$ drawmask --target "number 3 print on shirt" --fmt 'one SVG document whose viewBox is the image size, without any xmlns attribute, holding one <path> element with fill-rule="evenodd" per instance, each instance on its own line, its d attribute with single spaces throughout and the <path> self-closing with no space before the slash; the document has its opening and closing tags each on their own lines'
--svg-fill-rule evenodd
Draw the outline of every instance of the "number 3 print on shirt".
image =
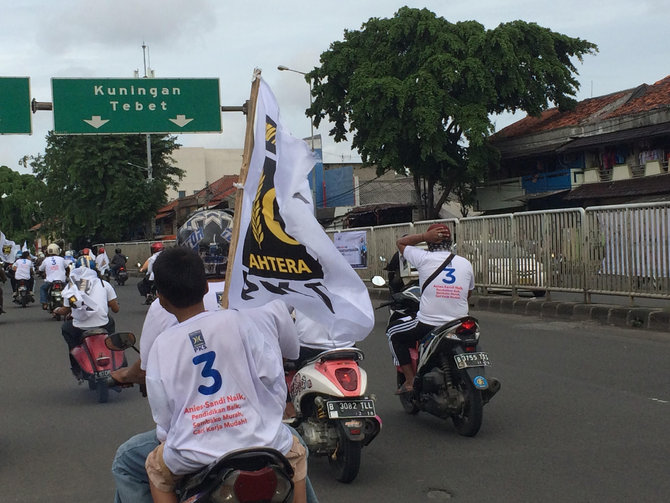
<svg viewBox="0 0 670 503">
<path fill-rule="evenodd" d="M 446 271 L 446 276 L 442 280 L 443 283 L 448 284 L 452 284 L 456 282 L 456 279 L 454 274 L 455 272 L 455 268 L 453 268 L 445 267 L 444 271 Z"/>
<path fill-rule="evenodd" d="M 201 375 L 205 378 L 212 378 L 215 382 L 209 386 L 200 385 L 198 388 L 199 393 L 206 395 L 210 395 L 214 394 L 220 390 L 222 386 L 222 378 L 220 373 L 215 369 L 213 367 L 214 360 L 216 355 L 214 351 L 212 351 L 199 355 L 193 358 L 194 366 L 204 362 L 204 367 L 202 368 Z"/>
</svg>

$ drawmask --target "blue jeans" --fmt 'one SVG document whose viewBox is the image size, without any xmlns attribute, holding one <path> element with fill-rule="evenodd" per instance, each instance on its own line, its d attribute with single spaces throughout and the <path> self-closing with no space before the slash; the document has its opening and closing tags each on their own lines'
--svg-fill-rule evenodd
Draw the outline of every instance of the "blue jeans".
<svg viewBox="0 0 670 503">
<path fill-rule="evenodd" d="M 40 303 L 45 304 L 49 303 L 48 302 L 48 290 L 51 285 L 51 282 L 44 281 L 40 287 Z"/>
<path fill-rule="evenodd" d="M 116 486 L 114 503 L 153 503 L 150 491 L 149 482 L 145 467 L 145 461 L 150 452 L 159 445 L 155 430 L 133 436 L 118 448 L 112 466 L 112 472 Z M 307 503 L 319 503 L 308 476 L 306 482 Z M 289 427 L 305 446 L 304 442 L 301 437 L 293 428 Z"/>
</svg>

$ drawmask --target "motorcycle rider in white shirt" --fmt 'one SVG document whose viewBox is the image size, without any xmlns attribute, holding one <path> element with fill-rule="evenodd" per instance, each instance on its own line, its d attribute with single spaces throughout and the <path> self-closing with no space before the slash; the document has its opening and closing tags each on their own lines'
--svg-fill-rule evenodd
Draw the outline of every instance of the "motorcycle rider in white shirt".
<svg viewBox="0 0 670 503">
<path fill-rule="evenodd" d="M 209 289 L 203 298 L 205 310 L 210 311 L 221 309 L 221 301 L 225 284 L 224 278 L 226 269 L 229 243 L 227 239 L 234 220 L 230 214 L 221 210 L 201 210 L 192 215 L 177 232 L 177 245 L 181 246 L 197 248 L 204 261 Z M 112 471 L 116 484 L 115 503 L 152 503 L 145 466 L 146 457 L 158 444 L 156 429 L 133 436 L 117 449 L 112 467 Z M 165 310 L 157 299 L 149 307 L 142 329 L 140 340 L 140 359 L 130 366 L 113 372 L 112 377 L 123 385 L 130 386 L 134 384 L 144 385 L 146 364 L 151 347 L 162 332 L 178 323 L 176 317 Z M 308 503 L 319 503 L 308 478 L 306 482 Z"/>
<path fill-rule="evenodd" d="M 30 257 L 30 251 L 24 251 L 21 255 L 14 263 L 12 267 L 14 274 L 14 280 L 13 284 L 14 290 L 14 297 L 17 297 L 17 291 L 15 285 L 17 285 L 19 280 L 24 280 L 28 281 L 29 296 L 33 296 L 34 278 L 34 265 Z"/>
<path fill-rule="evenodd" d="M 60 248 L 56 243 L 51 243 L 47 248 L 47 255 L 40 265 L 39 270 L 45 273 L 45 280 L 40 288 L 40 301 L 44 310 L 48 309 L 48 292 L 51 285 L 54 281 L 66 282 L 66 267 L 64 259 L 60 255 Z"/>
</svg>

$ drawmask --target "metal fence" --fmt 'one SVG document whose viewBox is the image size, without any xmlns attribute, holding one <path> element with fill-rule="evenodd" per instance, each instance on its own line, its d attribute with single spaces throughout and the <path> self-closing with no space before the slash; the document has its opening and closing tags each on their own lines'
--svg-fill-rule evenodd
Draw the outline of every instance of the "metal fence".
<svg viewBox="0 0 670 503">
<path fill-rule="evenodd" d="M 456 252 L 470 260 L 473 266 L 476 286 L 484 293 L 511 289 L 513 296 L 523 291 L 541 294 L 562 291 L 583 293 L 586 303 L 592 294 L 611 294 L 631 297 L 670 298 L 670 202 L 609 206 L 514 213 L 501 215 L 426 221 L 351 229 L 366 232 L 368 256 L 367 267 L 355 270 L 365 282 L 377 274 L 386 277 L 385 264 L 396 251 L 396 239 L 404 234 L 425 232 L 429 225 L 436 222 L 446 223 L 452 231 Z M 150 254 L 150 241 L 140 242 L 105 243 L 109 256 L 117 246 L 129 257 L 128 266 L 131 271 L 138 262 L 143 263 Z M 327 231 L 331 239 L 345 231 Z M 175 243 L 168 241 L 166 247 Z"/>
<path fill-rule="evenodd" d="M 584 294 L 585 302 L 589 302 L 591 294 L 610 294 L 632 297 L 670 298 L 670 203 L 641 204 L 527 212 L 447 220 L 426 221 L 355 229 L 366 231 L 368 247 L 368 268 L 356 270 L 363 280 L 369 280 L 377 274 L 386 277 L 385 264 L 396 251 L 395 240 L 404 233 L 423 233 L 432 222 L 446 223 L 452 230 L 457 253 L 472 261 L 476 285 L 482 292 L 509 290 L 515 295 L 522 291 L 532 292 L 538 295 L 556 291 L 579 292 Z M 347 231 L 328 231 L 331 238 L 338 232 Z"/>
</svg>

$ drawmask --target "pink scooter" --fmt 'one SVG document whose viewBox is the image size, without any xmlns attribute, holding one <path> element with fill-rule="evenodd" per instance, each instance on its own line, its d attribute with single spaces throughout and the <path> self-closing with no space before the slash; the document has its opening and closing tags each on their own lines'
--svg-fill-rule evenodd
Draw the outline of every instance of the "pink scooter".
<svg viewBox="0 0 670 503">
<path fill-rule="evenodd" d="M 82 337 L 82 342 L 70 351 L 71 357 L 78 364 L 79 370 L 72 370 L 79 382 L 88 381 L 90 391 L 96 391 L 99 403 L 107 403 L 110 386 L 116 391 L 121 390 L 110 376 L 112 370 L 127 366 L 127 361 L 123 352 L 109 349 L 105 343 L 108 333 L 104 328 L 96 328 L 85 331 Z"/>
</svg>

